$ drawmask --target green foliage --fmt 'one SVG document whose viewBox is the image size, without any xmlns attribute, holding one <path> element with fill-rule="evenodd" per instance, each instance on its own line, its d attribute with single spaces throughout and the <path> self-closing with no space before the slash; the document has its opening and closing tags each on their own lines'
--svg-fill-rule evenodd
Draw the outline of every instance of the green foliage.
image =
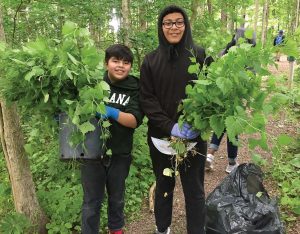
<svg viewBox="0 0 300 234">
<path fill-rule="evenodd" d="M 281 192 L 280 203 L 282 206 L 287 208 L 291 211 L 296 215 L 300 215 L 300 179 L 300 160 L 299 135 L 295 141 L 291 137 L 280 135 L 277 140 L 278 143 L 276 148 L 274 148 L 273 153 L 273 160 L 271 174 L 278 183 Z M 294 221 L 293 217 L 288 217 L 290 218 L 286 218 L 287 221 Z M 288 146 L 288 150 L 284 149 L 283 146 Z"/>
<path fill-rule="evenodd" d="M 57 124 L 46 126 L 40 121 L 40 116 L 29 116 L 23 115 L 26 124 L 22 124 L 25 132 L 26 140 L 25 150 L 29 156 L 31 169 L 36 187 L 38 198 L 41 205 L 50 219 L 50 221 L 47 225 L 48 233 L 80 233 L 82 198 L 83 194 L 81 186 L 80 177 L 79 163 L 72 162 L 68 163 L 59 161 L 58 146 Z M 151 160 L 149 156 L 148 145 L 146 144 L 147 134 L 146 135 L 147 126 L 145 121 L 135 132 L 134 138 L 133 159 L 128 178 L 126 181 L 126 199 L 125 212 L 128 222 L 138 216 L 141 208 L 142 202 L 148 194 L 148 190 L 154 180 L 154 177 L 151 166 Z M 12 222 L 12 217 L 11 212 L 14 210 L 11 195 L 11 191 L 7 174 L 5 169 L 3 155 L 0 154 L 1 159 L 0 162 L 0 220 L 5 220 L 6 225 Z M 101 229 L 104 231 L 107 225 L 107 201 L 105 200 L 101 209 Z M 24 227 L 25 223 L 21 219 L 13 218 L 17 228 Z M 1 231 L 0 233 L 7 233 Z"/>
<path fill-rule="evenodd" d="M 225 48 L 228 42 L 232 40 L 232 35 L 225 33 L 221 30 L 219 26 L 215 25 L 207 25 L 209 26 L 205 28 L 205 37 L 196 37 L 197 44 L 202 45 L 205 49 L 206 53 L 213 57 L 215 59 L 219 58 L 219 53 Z"/>
<path fill-rule="evenodd" d="M 226 128 L 229 139 L 234 143 L 237 144 L 235 136 L 244 133 L 252 134 L 258 131 L 261 135 L 261 139 L 256 141 L 262 148 L 266 148 L 266 140 L 264 135 L 267 116 L 274 109 L 280 99 L 282 104 L 287 102 L 288 98 L 284 95 L 275 93 L 269 102 L 266 98 L 275 87 L 271 76 L 265 83 L 262 78 L 263 76 L 270 75 L 266 68 L 267 64 L 273 63 L 270 50 L 264 49 L 259 44 L 255 47 L 251 47 L 251 45 L 242 43 L 239 47 L 235 46 L 231 48 L 227 54 L 216 61 L 199 73 L 198 80 L 195 80 L 193 85 L 188 85 L 186 89 L 187 99 L 183 100 L 181 122 L 186 121 L 191 124 L 197 129 L 201 131 L 201 137 L 207 140 L 213 130 L 219 137 Z"/>
<path fill-rule="evenodd" d="M 103 57 L 103 53 L 99 53 L 94 46 L 87 29 L 78 27 L 75 23 L 70 22 L 66 22 L 62 30 L 63 37 L 61 40 L 55 39 L 48 40 L 40 38 L 33 42 L 28 43 L 19 50 L 13 50 L 6 48 L 1 55 L 2 62 L 0 66 L 0 71 L 3 76 L 0 80 L 0 89 L 1 95 L 8 102 L 12 102 L 17 101 L 18 105 L 25 111 L 29 113 L 46 115 L 50 120 L 57 113 L 66 112 L 71 119 L 73 124 L 77 126 L 82 135 L 94 130 L 94 126 L 88 121 L 95 116 L 96 111 L 105 114 L 104 101 L 108 101 L 109 91 L 109 85 L 103 81 L 103 68 L 101 64 Z"/>
<path fill-rule="evenodd" d="M 6 167 L 5 162 L 4 156 L 1 147 L 0 150 L 0 220 L 1 220 L 8 214 L 13 210 L 14 206 L 11 192 L 11 188 L 9 179 Z"/>
<path fill-rule="evenodd" d="M 11 234 L 20 234 L 29 233 L 29 229 L 31 226 L 30 220 L 23 214 L 22 214 L 14 212 L 6 215 L 0 222 L 0 233 Z"/>
</svg>

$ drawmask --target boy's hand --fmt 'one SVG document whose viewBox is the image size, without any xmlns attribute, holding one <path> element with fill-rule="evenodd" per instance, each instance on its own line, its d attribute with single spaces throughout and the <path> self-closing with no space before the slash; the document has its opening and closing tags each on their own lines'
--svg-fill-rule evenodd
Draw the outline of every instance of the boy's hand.
<svg viewBox="0 0 300 234">
<path fill-rule="evenodd" d="M 97 112 L 96 115 L 96 117 L 103 119 L 111 118 L 112 119 L 117 121 L 119 117 L 119 114 L 120 110 L 116 108 L 108 106 L 105 106 L 106 110 L 106 113 L 105 114 L 101 114 Z"/>
<path fill-rule="evenodd" d="M 172 136 L 178 137 L 184 139 L 193 139 L 200 135 L 200 133 L 198 131 L 194 131 L 191 126 L 186 123 L 183 124 L 182 129 L 180 129 L 178 123 L 176 123 L 173 127 L 171 133 Z"/>
</svg>

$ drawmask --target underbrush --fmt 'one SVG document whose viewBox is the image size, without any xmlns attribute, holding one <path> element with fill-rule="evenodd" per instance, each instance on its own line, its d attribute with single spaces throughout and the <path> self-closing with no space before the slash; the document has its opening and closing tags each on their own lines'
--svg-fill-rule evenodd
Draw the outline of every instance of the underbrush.
<svg viewBox="0 0 300 234">
<path fill-rule="evenodd" d="M 64 233 L 80 233 L 81 207 L 83 194 L 80 179 L 79 163 L 71 162 L 62 162 L 59 160 L 57 126 L 52 127 L 45 127 L 41 122 L 36 119 L 31 119 L 23 125 L 26 137 L 26 142 L 25 149 L 29 157 L 32 172 L 36 188 L 37 195 L 40 203 L 50 220 L 47 225 L 48 233 Z M 152 172 L 150 159 L 146 143 L 146 125 L 142 124 L 136 131 L 134 138 L 133 160 L 129 175 L 126 182 L 126 198 L 125 211 L 127 219 L 131 220 L 138 215 L 142 205 L 142 202 L 147 195 L 148 190 L 154 179 Z M 12 227 L 13 223 L 16 227 L 13 231 L 8 233 L 26 233 L 25 229 L 31 225 L 26 218 L 15 213 L 11 192 L 10 184 L 6 170 L 4 157 L 0 151 L 0 221 L 0 233 L 2 233 L 1 228 L 5 230 Z M 101 229 L 105 231 L 107 222 L 107 216 L 106 212 L 107 206 L 107 202 L 105 199 L 101 211 Z"/>
</svg>

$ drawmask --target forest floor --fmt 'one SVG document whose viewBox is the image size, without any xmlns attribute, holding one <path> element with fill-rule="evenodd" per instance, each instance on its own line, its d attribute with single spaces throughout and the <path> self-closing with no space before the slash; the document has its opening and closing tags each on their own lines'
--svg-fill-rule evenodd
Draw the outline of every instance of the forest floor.
<svg viewBox="0 0 300 234">
<path fill-rule="evenodd" d="M 224 171 L 227 164 L 226 142 L 226 138 L 224 137 L 220 146 L 220 150 L 215 153 L 214 170 L 205 172 L 205 188 L 206 196 L 213 191 L 228 174 Z M 176 177 L 176 185 L 174 195 L 173 215 L 171 229 L 172 234 L 186 234 L 185 208 L 183 195 L 179 177 Z M 126 225 L 126 233 L 131 234 L 154 234 L 155 224 L 154 214 L 149 211 L 148 201 L 145 201 L 138 218 L 133 222 Z M 284 133 L 295 136 L 298 127 L 299 128 L 300 124 L 285 119 L 285 114 L 282 114 L 281 117 L 274 119 L 270 119 L 267 127 L 267 131 L 270 135 L 275 136 Z M 280 61 L 278 63 L 278 70 L 274 67 L 269 67 L 273 74 L 278 75 L 284 74 L 288 75 L 289 71 L 289 62 L 287 62 L 286 57 L 282 56 Z M 251 162 L 251 157 L 247 147 L 239 147 L 238 160 L 239 164 Z M 267 178 L 263 183 L 271 198 L 278 196 L 277 187 L 276 183 Z M 286 234 L 300 234 L 300 218 L 298 217 L 297 221 L 287 227 L 286 228 Z M 260 152 L 263 157 L 271 161 L 271 153 L 264 152 Z M 245 140 L 245 136 L 240 136 L 240 140 Z"/>
</svg>

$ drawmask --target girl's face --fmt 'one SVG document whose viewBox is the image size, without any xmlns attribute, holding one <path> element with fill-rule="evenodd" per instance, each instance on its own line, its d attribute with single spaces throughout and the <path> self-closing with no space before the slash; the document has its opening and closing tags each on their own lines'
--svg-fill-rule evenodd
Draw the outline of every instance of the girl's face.
<svg viewBox="0 0 300 234">
<path fill-rule="evenodd" d="M 170 44 L 176 44 L 180 42 L 183 36 L 185 29 L 185 27 L 184 18 L 182 14 L 178 12 L 174 12 L 176 13 L 171 13 L 167 15 L 163 18 L 162 25 L 162 29 L 165 37 Z"/>
<path fill-rule="evenodd" d="M 112 83 L 113 82 L 119 81 L 125 79 L 128 75 L 131 69 L 131 63 L 128 61 L 118 59 L 115 57 L 111 57 L 108 61 L 106 65 L 106 68 L 108 72 L 108 76 Z"/>
</svg>

